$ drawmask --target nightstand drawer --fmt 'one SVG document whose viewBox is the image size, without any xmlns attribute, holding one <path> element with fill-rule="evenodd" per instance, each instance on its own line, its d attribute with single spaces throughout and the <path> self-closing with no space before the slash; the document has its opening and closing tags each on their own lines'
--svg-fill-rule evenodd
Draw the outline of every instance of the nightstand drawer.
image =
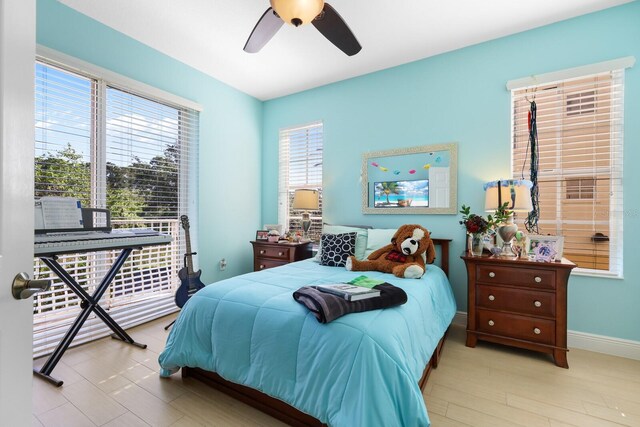
<svg viewBox="0 0 640 427">
<path fill-rule="evenodd" d="M 254 271 L 258 271 L 283 265 L 292 262 L 307 259 L 312 257 L 312 242 L 294 243 L 277 243 L 252 241 L 254 260 Z"/>
<path fill-rule="evenodd" d="M 530 314 L 540 316 L 555 317 L 555 293 L 551 292 L 529 290 L 486 285 L 482 285 L 478 284 L 476 292 L 476 303 L 478 307 L 487 308 L 495 310 L 509 311 L 521 314 Z"/>
<path fill-rule="evenodd" d="M 287 264 L 289 262 L 284 261 L 280 261 L 269 259 L 260 258 L 256 258 L 254 262 L 254 271 L 258 271 L 263 270 L 270 268 L 276 267 Z"/>
<path fill-rule="evenodd" d="M 555 289 L 556 283 L 555 271 L 529 268 L 513 268 L 505 266 L 491 265 L 477 265 L 476 269 L 477 281 L 489 284 L 500 284 L 520 286 L 525 286 L 533 288 L 548 289 Z"/>
<path fill-rule="evenodd" d="M 529 341 L 552 345 L 555 343 L 555 322 L 551 320 L 541 319 L 518 315 L 498 312 L 482 309 L 477 309 L 478 322 L 477 329 L 481 332 Z"/>
<path fill-rule="evenodd" d="M 278 246 L 268 246 L 265 245 L 261 246 L 255 246 L 255 256 L 258 258 L 267 258 L 284 260 L 288 261 L 290 256 L 290 248 L 284 245 Z"/>
</svg>

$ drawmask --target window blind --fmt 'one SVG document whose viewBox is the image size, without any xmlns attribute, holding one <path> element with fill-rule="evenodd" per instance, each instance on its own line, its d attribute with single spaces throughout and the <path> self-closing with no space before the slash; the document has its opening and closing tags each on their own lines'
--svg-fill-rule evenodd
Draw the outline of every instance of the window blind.
<svg viewBox="0 0 640 427">
<path fill-rule="evenodd" d="M 315 122 L 310 124 L 279 130 L 279 171 L 278 222 L 290 230 L 301 230 L 302 212 L 291 209 L 294 194 L 296 189 L 308 188 L 318 190 L 320 198 L 318 211 L 310 211 L 311 226 L 309 232 L 309 237 L 314 241 L 319 241 L 322 230 L 322 175 L 323 153 L 323 122 Z"/>
<path fill-rule="evenodd" d="M 179 221 L 180 215 L 194 212 L 195 184 L 198 132 L 198 115 L 196 111 L 144 95 L 101 79 L 42 61 L 36 62 L 35 99 L 36 103 L 35 180 L 35 196 L 66 196 L 80 199 L 84 207 L 110 208 L 113 228 L 148 227 L 174 236 L 170 245 L 156 246 L 133 252 L 112 283 L 100 303 L 122 327 L 130 327 L 177 310 L 173 297 L 179 282 L 177 275 L 185 248 L 184 236 Z M 51 289 L 34 297 L 34 358 L 52 351 L 80 311 L 79 301 L 75 294 L 57 279 L 39 259 L 34 260 L 34 277 L 54 280 Z M 58 260 L 88 293 L 92 293 L 120 251 L 104 251 L 95 253 L 63 256 Z M 106 336 L 112 331 L 92 314 L 74 340 L 73 345 Z M 190 221 L 192 228 L 198 221 L 192 215 Z"/>
<path fill-rule="evenodd" d="M 622 276 L 622 236 L 623 194 L 622 187 L 623 165 L 623 138 L 624 70 L 613 70 L 512 90 L 512 173 L 514 178 L 529 177 L 528 116 L 531 101 L 536 101 L 539 156 L 538 175 L 540 212 L 539 233 L 564 236 L 564 255 L 579 266 L 577 272 L 618 277 Z"/>
</svg>

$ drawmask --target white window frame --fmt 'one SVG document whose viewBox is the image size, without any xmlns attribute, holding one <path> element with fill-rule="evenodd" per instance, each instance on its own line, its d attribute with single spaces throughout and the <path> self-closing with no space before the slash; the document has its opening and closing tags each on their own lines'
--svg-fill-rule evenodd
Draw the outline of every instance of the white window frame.
<svg viewBox="0 0 640 427">
<path fill-rule="evenodd" d="M 95 110 L 93 139 L 102 142 L 92 144 L 91 153 L 91 204 L 101 208 L 106 200 L 106 187 L 97 183 L 101 181 L 106 183 L 106 151 L 107 147 L 106 124 L 106 107 L 108 87 L 155 101 L 175 108 L 179 111 L 190 110 L 201 113 L 202 108 L 199 104 L 126 77 L 113 72 L 45 47 L 37 46 L 36 59 L 41 62 L 79 75 L 93 80 L 96 97 L 99 101 L 94 101 Z M 106 293 L 103 302 L 113 318 L 123 327 L 131 327 L 178 310 L 173 301 L 173 295 L 178 284 L 177 271 L 181 266 L 184 241 L 176 239 L 171 244 L 171 251 L 176 257 L 168 274 L 172 278 L 171 289 L 162 293 L 159 298 L 150 298 L 141 295 L 116 308 L 109 308 L 109 292 Z M 197 148 L 198 142 L 198 132 L 196 127 L 192 134 L 193 152 L 191 156 L 183 157 L 188 163 L 186 178 L 180 180 L 180 190 L 189 192 L 179 199 L 179 212 L 189 215 L 191 230 L 197 230 L 198 194 Z M 93 315 L 87 321 L 72 346 L 106 336 L 112 331 Z M 58 329 L 48 332 L 38 331 L 39 341 L 34 343 L 34 358 L 50 353 L 57 344 Z M 181 229 L 179 220 L 171 221 L 166 230 L 167 221 L 150 219 L 144 223 L 163 232 L 169 232 L 173 235 L 178 235 Z M 101 265 L 108 261 L 111 252 L 88 254 L 96 260 L 102 260 Z M 66 322 L 75 317 L 70 310 L 65 308 L 65 312 L 61 313 L 60 320 Z M 126 280 L 130 273 L 125 265 L 121 271 L 122 280 Z M 197 246 L 197 233 L 190 233 L 193 248 Z M 142 251 L 139 255 L 135 253 L 130 257 L 135 264 L 138 257 L 143 256 Z M 194 270 L 199 269 L 197 256 L 194 260 Z M 46 313 L 56 322 L 54 311 Z M 183 162 L 179 168 L 187 166 Z M 188 190 L 186 184 L 189 180 Z"/>
<path fill-rule="evenodd" d="M 622 70 L 622 77 L 624 81 L 624 69 L 631 67 L 635 64 L 635 57 L 625 57 L 613 60 L 539 75 L 535 75 L 507 82 L 506 88 L 513 94 L 515 91 L 563 81 L 567 81 L 601 73 Z M 617 212 L 618 215 L 612 215 L 609 221 L 609 228 L 610 236 L 614 236 L 616 242 L 611 247 L 611 258 L 618 260 L 615 269 L 601 270 L 582 268 L 575 268 L 574 274 L 587 276 L 623 279 L 624 266 L 623 261 L 623 243 L 622 212 L 617 211 L 622 209 L 624 197 L 622 179 L 613 182 L 615 186 L 613 192 L 619 195 L 619 204 L 614 203 L 613 198 L 610 203 L 610 212 Z M 513 132 L 515 131 L 514 114 L 515 105 L 513 95 L 511 101 L 511 141 L 515 140 Z M 564 176 L 571 175 L 577 178 L 586 177 L 585 171 L 573 169 L 575 170 L 563 170 Z M 624 137 L 620 135 L 621 143 L 612 145 L 612 155 L 617 156 L 623 156 L 618 150 L 622 150 Z M 555 222 L 555 220 L 541 221 L 540 224 Z M 608 169 L 609 174 L 615 172 Z M 588 172 L 594 172 L 591 167 Z M 623 98 L 620 105 L 624 105 Z M 612 114 L 619 114 L 619 112 L 612 112 Z M 512 163 L 511 170 L 515 170 Z M 513 144 L 510 146 L 513 153 Z M 561 114 L 567 114 L 566 110 Z M 510 159 L 513 162 L 513 154 Z M 560 206 L 558 206 L 558 212 L 560 212 Z"/>
<path fill-rule="evenodd" d="M 284 229 L 288 231 L 291 218 L 302 219 L 302 215 L 292 215 L 290 205 L 291 191 L 298 189 L 309 188 L 319 190 L 321 196 L 320 205 L 320 213 L 323 209 L 322 202 L 322 177 L 320 177 L 320 181 L 312 182 L 299 186 L 291 186 L 289 180 L 289 163 L 290 159 L 289 154 L 290 143 L 289 136 L 295 131 L 321 127 L 323 136 L 323 146 L 324 144 L 324 126 L 322 121 L 314 121 L 314 122 L 280 129 L 279 134 L 279 176 L 278 199 L 278 223 L 283 225 Z M 319 215 L 311 215 L 311 222 L 322 222 L 322 213 Z M 301 227 L 292 227 L 293 230 L 301 230 Z"/>
</svg>

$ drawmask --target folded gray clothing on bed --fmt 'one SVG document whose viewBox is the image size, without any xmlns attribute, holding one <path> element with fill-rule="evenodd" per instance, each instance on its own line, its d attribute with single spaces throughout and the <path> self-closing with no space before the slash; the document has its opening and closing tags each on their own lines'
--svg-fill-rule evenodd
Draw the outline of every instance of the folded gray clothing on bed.
<svg viewBox="0 0 640 427">
<path fill-rule="evenodd" d="M 293 299 L 307 307 L 316 317 L 320 323 L 328 323 L 346 314 L 366 311 L 390 307 L 403 304 L 407 301 L 407 296 L 404 290 L 400 288 L 387 283 L 372 287 L 382 292 L 380 296 L 354 301 L 348 301 L 339 296 L 320 291 L 312 287 L 306 286 L 299 289 L 293 293 Z"/>
</svg>

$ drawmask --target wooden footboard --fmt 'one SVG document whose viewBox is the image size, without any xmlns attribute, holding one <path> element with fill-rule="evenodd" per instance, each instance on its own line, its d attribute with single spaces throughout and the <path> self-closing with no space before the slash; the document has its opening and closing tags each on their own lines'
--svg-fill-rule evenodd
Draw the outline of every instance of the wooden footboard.
<svg viewBox="0 0 640 427">
<path fill-rule="evenodd" d="M 199 368 L 194 368 L 182 367 L 182 377 L 192 377 L 208 385 L 273 417 L 280 420 L 289 425 L 298 427 L 313 426 L 326 426 L 315 418 L 301 411 L 278 399 L 272 397 L 259 391 L 246 386 L 234 383 L 226 380 L 214 372 L 206 371 Z"/>
<path fill-rule="evenodd" d="M 182 377 L 191 377 L 200 381 L 275 418 L 280 420 L 289 425 L 299 427 L 310 427 L 327 426 L 315 418 L 301 411 L 278 399 L 246 386 L 227 381 L 216 373 L 196 368 L 182 367 Z M 419 383 L 421 391 L 426 384 L 429 375 L 432 369 L 436 367 L 440 358 L 447 331 L 444 335 L 440 340 L 431 358 L 425 368 Z"/>
</svg>

